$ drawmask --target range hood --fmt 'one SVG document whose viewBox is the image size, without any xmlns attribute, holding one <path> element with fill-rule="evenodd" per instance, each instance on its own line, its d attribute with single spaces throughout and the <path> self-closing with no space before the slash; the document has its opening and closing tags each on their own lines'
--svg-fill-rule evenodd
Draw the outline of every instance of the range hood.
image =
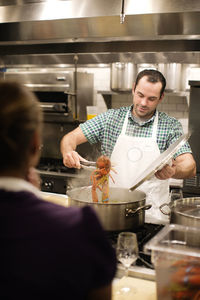
<svg viewBox="0 0 200 300">
<path fill-rule="evenodd" d="M 73 63 L 74 54 L 79 54 L 79 63 L 92 62 L 90 63 L 119 61 L 143 60 L 144 55 L 153 62 L 159 56 L 160 62 L 167 62 L 171 54 L 171 59 L 177 62 L 200 63 L 200 28 L 199 24 L 200 14 L 200 0 L 141 0 L 137 1 L 133 0 L 39 0 L 0 0 L 0 65 L 15 62 L 15 56 L 23 55 L 23 59 L 27 65 L 31 61 L 37 64 L 46 57 L 47 61 L 53 64 L 60 63 Z"/>
</svg>

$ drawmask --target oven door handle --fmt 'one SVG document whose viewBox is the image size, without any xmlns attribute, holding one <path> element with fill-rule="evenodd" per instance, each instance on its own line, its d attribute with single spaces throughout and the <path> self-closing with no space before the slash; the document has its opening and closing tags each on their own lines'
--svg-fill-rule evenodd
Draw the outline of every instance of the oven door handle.
<svg viewBox="0 0 200 300">
<path fill-rule="evenodd" d="M 52 104 L 40 104 L 40 107 L 43 109 L 53 109 L 54 107 L 54 105 Z"/>
<path fill-rule="evenodd" d="M 60 81 L 66 81 L 66 77 L 64 76 L 59 76 L 55 78 L 57 79 L 55 80 Z"/>
<path fill-rule="evenodd" d="M 64 103 L 51 103 L 53 104 L 49 103 L 45 103 L 40 104 L 40 107 L 45 111 L 63 112 L 66 112 L 67 110 L 67 105 Z"/>
</svg>

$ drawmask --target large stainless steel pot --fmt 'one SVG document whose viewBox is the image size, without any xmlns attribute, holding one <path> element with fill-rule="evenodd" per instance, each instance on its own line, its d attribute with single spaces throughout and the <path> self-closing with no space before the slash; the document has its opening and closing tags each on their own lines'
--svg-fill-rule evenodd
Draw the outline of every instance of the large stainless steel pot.
<svg viewBox="0 0 200 300">
<path fill-rule="evenodd" d="M 83 206 L 88 205 L 94 208 L 98 215 L 105 230 L 108 231 L 119 231 L 126 230 L 132 228 L 136 228 L 144 224 L 145 209 L 149 209 L 152 205 L 145 205 L 146 199 L 146 194 L 140 191 L 129 192 L 127 189 L 117 188 L 110 188 L 109 193 L 109 203 L 93 203 L 92 201 L 91 186 L 87 187 L 84 187 L 72 189 L 67 191 L 69 206 Z M 99 194 L 100 197 L 100 191 Z"/>
<path fill-rule="evenodd" d="M 158 70 L 165 76 L 166 80 L 166 91 L 180 91 L 182 82 L 181 80 L 182 76 L 181 67 L 183 66 L 179 63 L 170 63 L 166 64 L 159 64 L 158 66 Z"/>
<path fill-rule="evenodd" d="M 135 81 L 136 76 L 137 68 L 135 64 L 129 62 L 129 63 L 116 62 L 111 64 L 111 68 L 110 85 L 111 90 L 115 91 L 116 92 L 131 92 L 133 86 L 133 82 Z"/>
<path fill-rule="evenodd" d="M 171 216 L 170 217 L 170 223 L 178 224 L 193 227 L 200 227 L 200 198 L 196 197 L 193 197 L 189 198 L 184 198 L 175 200 L 169 203 L 165 203 L 160 206 L 160 209 L 163 214 Z M 165 210 L 167 209 L 168 211 Z"/>
<path fill-rule="evenodd" d="M 187 228 L 189 227 L 194 228 L 200 228 L 200 198 L 196 197 L 192 197 L 190 198 L 186 198 L 178 199 L 173 201 L 168 204 L 167 203 L 163 204 L 160 206 L 160 210 L 165 214 L 170 215 L 170 223 L 176 224 L 183 225 Z M 199 247 L 200 245 L 200 236 L 195 231 L 193 232 L 191 231 L 189 235 L 186 235 L 186 232 L 182 231 L 181 232 L 177 232 L 174 237 L 174 239 L 185 241 L 186 245 L 194 247 Z M 170 211 L 166 212 L 166 207 Z"/>
</svg>

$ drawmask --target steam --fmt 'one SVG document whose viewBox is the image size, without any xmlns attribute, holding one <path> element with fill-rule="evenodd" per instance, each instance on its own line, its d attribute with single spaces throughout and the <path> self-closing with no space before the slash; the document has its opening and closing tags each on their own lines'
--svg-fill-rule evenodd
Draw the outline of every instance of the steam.
<svg viewBox="0 0 200 300">
<path fill-rule="evenodd" d="M 90 178 L 92 171 L 93 173 L 94 168 L 90 169 L 92 168 L 84 169 L 86 168 L 81 168 L 80 170 L 76 170 L 76 177 L 70 177 L 67 181 L 67 189 L 71 189 L 79 187 L 88 186 L 92 185 L 91 184 L 91 182 Z"/>
<path fill-rule="evenodd" d="M 67 181 L 67 190 L 85 186 L 91 186 L 92 184 L 91 179 L 90 181 L 91 174 L 94 170 L 96 168 L 92 167 L 87 167 L 85 166 L 78 170 L 77 168 L 76 173 L 76 177 L 70 177 Z M 85 159 L 89 161 L 96 161 L 99 156 L 102 155 L 100 148 L 100 144 L 91 145 L 88 143 L 86 143 L 84 147 L 80 147 L 84 145 L 79 145 L 77 148 L 77 152 Z M 86 152 L 86 150 L 85 146 L 87 146 L 89 147 Z"/>
</svg>

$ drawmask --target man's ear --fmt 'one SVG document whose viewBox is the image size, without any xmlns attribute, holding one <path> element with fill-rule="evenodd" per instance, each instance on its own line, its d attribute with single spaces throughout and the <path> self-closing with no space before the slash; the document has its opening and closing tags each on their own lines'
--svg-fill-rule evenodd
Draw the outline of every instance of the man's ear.
<svg viewBox="0 0 200 300">
<path fill-rule="evenodd" d="M 135 88 L 135 83 L 133 83 L 132 92 L 132 94 L 134 94 Z"/>
<path fill-rule="evenodd" d="M 163 99 L 164 97 L 164 93 L 163 93 L 160 98 L 159 100 L 159 104 Z"/>
</svg>

